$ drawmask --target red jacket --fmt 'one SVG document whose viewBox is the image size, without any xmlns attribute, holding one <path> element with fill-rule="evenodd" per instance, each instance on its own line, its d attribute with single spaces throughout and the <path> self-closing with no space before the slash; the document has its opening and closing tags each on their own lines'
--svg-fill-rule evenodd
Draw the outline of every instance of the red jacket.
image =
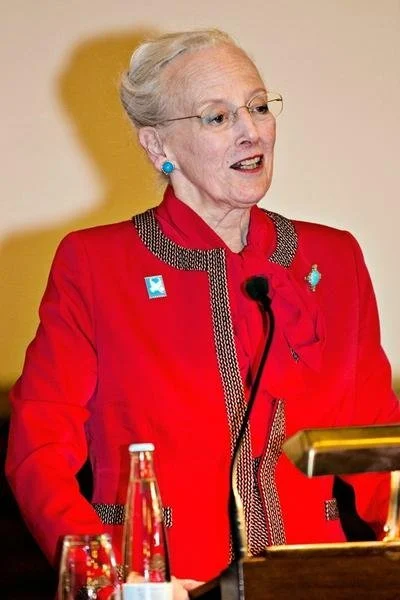
<svg viewBox="0 0 400 600">
<path fill-rule="evenodd" d="M 373 291 L 360 249 L 351 234 L 320 225 L 290 221 L 253 207 L 246 249 L 236 255 L 217 236 L 192 210 L 175 198 L 169 188 L 161 206 L 127 222 L 70 233 L 58 248 L 40 310 L 41 321 L 36 337 L 28 348 L 24 371 L 12 392 L 12 416 L 7 473 L 27 524 L 50 559 L 54 559 L 57 540 L 64 534 L 110 530 L 118 547 L 121 533 L 119 508 L 125 503 L 128 474 L 128 445 L 133 442 L 155 442 L 157 475 L 167 518 L 173 574 L 207 580 L 225 567 L 229 559 L 229 533 L 227 515 L 228 477 L 232 441 L 240 425 L 251 380 L 266 335 L 259 307 L 242 292 L 243 281 L 254 274 L 267 276 L 276 322 L 276 332 L 238 470 L 239 487 L 245 504 L 249 543 L 254 553 L 265 544 L 339 541 L 344 539 L 332 499 L 332 477 L 307 479 L 279 452 L 283 438 L 305 427 L 343 426 L 400 421 L 398 403 L 390 387 L 391 371 L 380 345 L 378 317 Z M 368 475 L 356 478 L 357 509 L 369 523 L 382 525 L 386 515 L 388 477 Z M 74 476 L 90 453 L 94 477 L 93 501 L 107 524 L 103 524 L 93 506 L 81 496 Z M 166 294 L 150 299 L 144 278 L 161 276 Z M 314 263 L 323 277 L 313 292 L 305 279 Z"/>
</svg>

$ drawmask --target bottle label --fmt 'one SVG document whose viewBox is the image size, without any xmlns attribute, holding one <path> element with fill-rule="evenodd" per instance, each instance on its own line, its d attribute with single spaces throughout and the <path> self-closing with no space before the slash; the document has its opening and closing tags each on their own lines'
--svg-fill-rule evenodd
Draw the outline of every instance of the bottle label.
<svg viewBox="0 0 400 600">
<path fill-rule="evenodd" d="M 173 597 L 172 582 L 162 582 L 158 583 L 149 582 L 145 583 L 123 583 L 123 600 L 172 600 Z"/>
</svg>

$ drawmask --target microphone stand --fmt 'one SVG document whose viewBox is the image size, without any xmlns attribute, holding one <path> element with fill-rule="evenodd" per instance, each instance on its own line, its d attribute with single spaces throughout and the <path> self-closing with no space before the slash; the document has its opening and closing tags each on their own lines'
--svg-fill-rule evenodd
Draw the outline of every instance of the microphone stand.
<svg viewBox="0 0 400 600">
<path fill-rule="evenodd" d="M 201 598 L 209 600 L 218 600 L 226 598 L 233 600 L 245 600 L 242 561 L 247 554 L 247 546 L 242 502 L 238 491 L 236 477 L 236 468 L 243 440 L 257 394 L 264 368 L 271 346 L 275 329 L 275 322 L 273 313 L 271 309 L 271 301 L 268 295 L 268 282 L 264 276 L 256 276 L 251 278 L 246 282 L 245 289 L 250 298 L 256 301 L 264 314 L 268 315 L 269 324 L 266 341 L 252 386 L 247 405 L 233 451 L 230 470 L 230 490 L 228 506 L 228 510 L 232 542 L 233 560 L 220 576 L 189 592 L 189 597 L 194 600 Z"/>
</svg>

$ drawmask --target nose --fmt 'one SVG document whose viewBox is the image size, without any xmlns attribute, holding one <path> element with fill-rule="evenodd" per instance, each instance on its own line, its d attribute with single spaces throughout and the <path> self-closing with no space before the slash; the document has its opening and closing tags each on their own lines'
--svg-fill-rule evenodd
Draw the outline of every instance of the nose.
<svg viewBox="0 0 400 600">
<path fill-rule="evenodd" d="M 259 131 L 257 125 L 254 120 L 250 112 L 246 106 L 242 106 L 237 109 L 235 116 L 235 127 L 238 133 L 238 143 L 245 143 L 246 141 L 254 143 L 259 139 Z"/>
</svg>

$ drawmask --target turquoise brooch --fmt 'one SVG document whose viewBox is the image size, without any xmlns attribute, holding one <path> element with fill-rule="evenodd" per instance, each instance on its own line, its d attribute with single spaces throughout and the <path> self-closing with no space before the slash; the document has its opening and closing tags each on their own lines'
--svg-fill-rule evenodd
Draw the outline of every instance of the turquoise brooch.
<svg viewBox="0 0 400 600">
<path fill-rule="evenodd" d="M 322 275 L 318 270 L 318 266 L 317 264 L 313 264 L 310 271 L 306 277 L 305 275 L 305 280 L 308 282 L 310 290 L 313 292 L 315 292 L 317 286 L 320 282 Z"/>
</svg>

